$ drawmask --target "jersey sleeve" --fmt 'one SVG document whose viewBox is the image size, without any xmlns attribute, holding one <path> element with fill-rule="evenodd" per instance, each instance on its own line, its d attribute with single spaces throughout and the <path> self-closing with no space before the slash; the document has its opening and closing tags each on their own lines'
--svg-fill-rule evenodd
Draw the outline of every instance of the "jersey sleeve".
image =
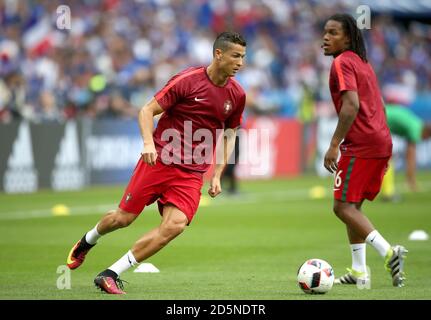
<svg viewBox="0 0 431 320">
<path fill-rule="evenodd" d="M 244 93 L 239 100 L 240 101 L 238 106 L 234 111 L 230 117 L 225 120 L 225 128 L 236 128 L 240 126 L 242 122 L 242 116 L 245 106 L 246 99 L 246 95 Z"/>
<path fill-rule="evenodd" d="M 166 111 L 178 102 L 185 94 L 187 85 L 186 81 L 183 76 L 177 74 L 169 80 L 165 86 L 159 91 L 154 96 L 156 100 L 162 108 L 162 109 Z"/>
<path fill-rule="evenodd" d="M 355 72 L 354 67 L 352 62 L 346 59 L 345 60 L 342 56 L 334 60 L 335 69 L 338 81 L 339 92 L 348 91 L 358 91 Z"/>
</svg>

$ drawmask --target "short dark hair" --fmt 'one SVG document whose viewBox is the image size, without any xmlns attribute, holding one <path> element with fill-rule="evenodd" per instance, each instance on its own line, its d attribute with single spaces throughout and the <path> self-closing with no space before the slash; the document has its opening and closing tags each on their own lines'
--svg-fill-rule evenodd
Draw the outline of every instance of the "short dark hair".
<svg viewBox="0 0 431 320">
<path fill-rule="evenodd" d="M 349 14 L 336 14 L 327 19 L 330 20 L 336 21 L 341 23 L 345 34 L 350 37 L 350 45 L 349 49 L 356 53 L 363 61 L 367 62 L 367 56 L 365 44 L 363 36 L 361 30 L 357 27 L 356 20 Z"/>
<path fill-rule="evenodd" d="M 217 36 L 216 40 L 214 41 L 213 48 L 213 55 L 215 55 L 216 48 L 217 49 L 223 50 L 227 50 L 230 43 L 237 44 L 238 44 L 245 47 L 246 46 L 246 42 L 244 38 L 239 33 L 227 31 L 228 32 L 223 32 Z"/>
</svg>

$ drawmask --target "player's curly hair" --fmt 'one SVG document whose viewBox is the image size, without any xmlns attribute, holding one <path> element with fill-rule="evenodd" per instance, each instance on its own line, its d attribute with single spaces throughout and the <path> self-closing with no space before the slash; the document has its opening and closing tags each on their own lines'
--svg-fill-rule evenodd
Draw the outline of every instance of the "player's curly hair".
<svg viewBox="0 0 431 320">
<path fill-rule="evenodd" d="M 238 33 L 229 31 L 225 31 L 218 35 L 214 42 L 213 47 L 213 55 L 215 55 L 215 50 L 218 49 L 225 51 L 228 47 L 229 43 L 239 44 L 240 45 L 245 47 L 246 46 L 246 42 L 244 38 Z"/>
<path fill-rule="evenodd" d="M 328 21 L 331 20 L 340 22 L 345 33 L 349 37 L 350 41 L 350 45 L 349 49 L 356 53 L 363 61 L 367 62 L 367 56 L 365 44 L 363 36 L 361 30 L 357 27 L 356 20 L 349 14 L 335 14 L 328 19 Z"/>
</svg>

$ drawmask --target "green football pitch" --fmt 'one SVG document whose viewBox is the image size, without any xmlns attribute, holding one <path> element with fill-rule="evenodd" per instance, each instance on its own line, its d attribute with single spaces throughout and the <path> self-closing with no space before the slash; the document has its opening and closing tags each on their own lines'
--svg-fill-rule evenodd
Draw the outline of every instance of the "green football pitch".
<svg viewBox="0 0 431 320">
<path fill-rule="evenodd" d="M 94 275 L 109 266 L 124 254 L 139 236 L 158 225 L 160 217 L 154 205 L 147 208 L 132 225 L 101 238 L 98 244 L 88 255 L 84 265 L 68 274 L 64 267 L 69 249 L 88 230 L 94 226 L 105 211 L 116 206 L 122 194 L 124 186 L 96 187 L 74 192 L 60 192 L 42 191 L 34 194 L 18 195 L 0 195 L 0 299 L 85 299 L 200 300 L 237 300 L 376 299 L 431 299 L 431 248 L 430 241 L 412 241 L 407 238 L 413 230 L 431 231 L 431 172 L 421 172 L 418 178 L 423 190 L 417 193 L 410 193 L 405 190 L 403 176 L 397 175 L 397 188 L 401 195 L 401 201 L 396 203 L 384 202 L 379 199 L 364 204 L 363 208 L 381 234 L 391 243 L 404 245 L 410 250 L 406 262 L 407 279 L 405 288 L 392 288 L 389 274 L 384 270 L 382 258 L 368 245 L 367 262 L 371 269 L 372 290 L 359 290 L 354 286 L 335 286 L 326 295 L 306 295 L 297 287 L 296 274 L 299 266 L 309 258 L 323 258 L 333 266 L 336 276 L 343 274 L 351 259 L 344 226 L 332 212 L 332 181 L 311 176 L 290 179 L 263 181 L 242 181 L 240 196 L 222 195 L 214 200 L 204 196 L 199 210 L 190 227 L 164 249 L 147 261 L 159 269 L 160 273 L 136 273 L 130 270 L 121 275 L 126 281 L 126 296 L 110 296 L 99 291 L 93 285 Z M 58 204 L 67 206 L 69 212 L 60 210 L 53 214 L 52 208 Z M 318 197 L 311 197 L 313 191 L 317 193 Z"/>
</svg>

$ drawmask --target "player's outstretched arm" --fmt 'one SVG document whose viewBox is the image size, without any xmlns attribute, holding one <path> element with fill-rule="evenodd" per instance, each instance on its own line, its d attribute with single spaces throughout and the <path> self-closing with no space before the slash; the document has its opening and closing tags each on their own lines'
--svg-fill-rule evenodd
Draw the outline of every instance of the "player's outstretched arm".
<svg viewBox="0 0 431 320">
<path fill-rule="evenodd" d="M 153 132 L 154 128 L 153 119 L 156 115 L 160 114 L 164 111 L 154 97 L 139 111 L 138 120 L 140 129 L 144 144 L 143 152 L 141 153 L 143 161 L 150 165 L 155 165 L 157 157 L 157 153 L 155 147 L 153 137 Z"/>
</svg>

